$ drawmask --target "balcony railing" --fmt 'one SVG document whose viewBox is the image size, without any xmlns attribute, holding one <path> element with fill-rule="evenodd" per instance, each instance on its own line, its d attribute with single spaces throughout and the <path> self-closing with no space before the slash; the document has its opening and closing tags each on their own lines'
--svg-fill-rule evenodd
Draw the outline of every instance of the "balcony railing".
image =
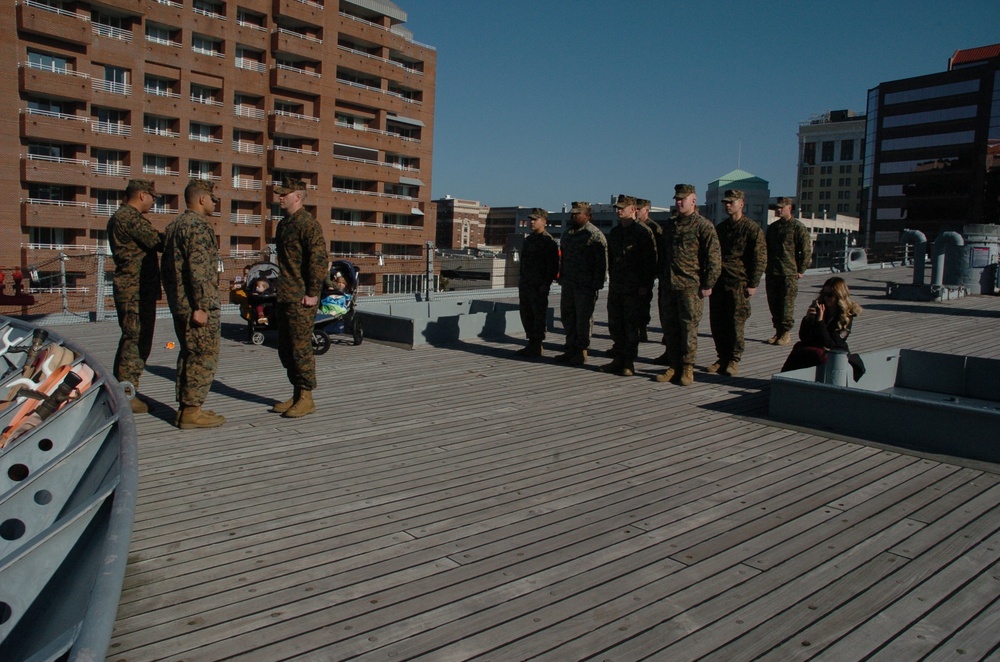
<svg viewBox="0 0 1000 662">
<path fill-rule="evenodd" d="M 338 46 L 338 49 L 343 51 L 369 59 L 381 62 L 402 68 L 411 73 L 419 75 L 423 75 L 423 72 L 404 63 L 397 61 L 369 54 L 369 53 L 343 46 Z"/>
<path fill-rule="evenodd" d="M 234 105 L 234 115 L 240 117 L 244 117 L 258 119 L 264 119 L 266 116 L 266 112 L 262 109 L 244 105 Z"/>
<path fill-rule="evenodd" d="M 333 187 L 331 190 L 336 193 L 343 193 L 355 195 L 371 196 L 392 199 L 396 199 L 412 201 L 418 200 L 415 197 L 384 193 L 351 189 L 345 189 Z"/>
<path fill-rule="evenodd" d="M 267 32 L 267 29 L 264 27 L 237 17 L 236 21 L 237 25 L 243 27 L 263 32 Z"/>
<path fill-rule="evenodd" d="M 232 143 L 232 150 L 239 153 L 258 154 L 264 154 L 264 149 L 263 145 L 234 140 Z"/>
<path fill-rule="evenodd" d="M 67 207 L 81 207 L 85 208 L 91 205 L 87 202 L 82 202 L 59 200 L 33 198 L 29 198 L 23 201 L 27 204 L 56 206 Z"/>
<path fill-rule="evenodd" d="M 284 182 L 277 180 L 272 180 L 268 182 L 268 185 L 273 186 L 281 186 Z M 318 190 L 318 186 L 313 184 L 308 184 L 307 182 L 306 187 L 307 190 Z M 269 215 L 268 217 L 269 221 L 271 218 Z"/>
<path fill-rule="evenodd" d="M 360 126 L 343 122 L 335 122 L 336 126 L 346 128 L 352 129 L 357 131 L 375 133 L 392 137 L 409 142 L 420 143 L 420 139 L 413 138 L 389 131 L 371 128 L 366 126 Z"/>
<path fill-rule="evenodd" d="M 131 128 L 129 125 L 112 122 L 94 121 L 91 124 L 93 132 L 112 135 L 129 136 L 131 135 Z"/>
<path fill-rule="evenodd" d="M 23 64 L 30 69 L 49 72 L 58 74 L 67 75 L 83 78 L 90 78 L 90 75 L 85 73 L 76 71 L 64 66 L 58 66 L 54 63 L 46 65 L 44 64 L 29 61 Z"/>
<path fill-rule="evenodd" d="M 216 138 L 211 136 L 207 136 L 198 134 L 189 134 L 189 140 L 201 142 L 210 143 L 220 144 L 223 142 L 222 139 Z"/>
<path fill-rule="evenodd" d="M 51 111 L 28 108 L 26 113 L 30 115 L 35 115 L 57 119 L 64 120 L 72 120 L 89 122 L 90 118 L 83 116 L 73 115 Z"/>
<path fill-rule="evenodd" d="M 310 76 L 317 78 L 321 78 L 321 74 L 317 72 L 310 71 L 302 68 L 294 67 L 287 65 L 278 63 L 272 66 L 276 69 L 284 71 L 289 71 Z"/>
<path fill-rule="evenodd" d="M 318 3 L 311 0 L 296 0 L 299 2 L 308 6 L 312 7 L 316 9 L 323 10 L 324 6 Z"/>
<path fill-rule="evenodd" d="M 92 169 L 95 175 L 123 176 L 127 177 L 131 175 L 131 170 L 130 166 L 117 164 L 99 163 L 95 163 Z"/>
<path fill-rule="evenodd" d="M 219 50 L 217 50 L 200 46 L 192 46 L 192 51 L 198 54 L 214 57 L 223 58 L 225 57 L 223 53 Z"/>
<path fill-rule="evenodd" d="M 154 87 L 144 87 L 144 92 L 151 95 L 170 98 L 181 98 L 180 94 L 172 91 Z"/>
<path fill-rule="evenodd" d="M 172 176 L 179 176 L 180 172 L 172 169 L 155 166 L 148 166 L 144 165 L 141 171 L 145 174 Z"/>
<path fill-rule="evenodd" d="M 115 213 L 120 206 L 120 203 L 94 203 L 89 205 L 91 209 L 91 214 L 98 216 L 109 216 Z M 86 203 L 84 203 L 85 207 Z"/>
<path fill-rule="evenodd" d="M 230 217 L 230 221 L 235 224 L 248 225 L 259 225 L 263 222 L 260 214 L 255 214 L 231 213 Z"/>
<path fill-rule="evenodd" d="M 131 31 L 96 22 L 92 24 L 92 30 L 93 34 L 103 37 L 110 38 L 130 43 L 132 40 L 132 33 Z"/>
<path fill-rule="evenodd" d="M 30 7 L 47 11 L 60 15 L 75 18 L 90 22 L 90 17 L 85 15 L 78 14 L 67 10 L 42 3 L 35 0 L 25 0 L 23 5 Z"/>
<path fill-rule="evenodd" d="M 335 219 L 330 222 L 336 225 L 368 227 L 372 228 L 385 229 L 414 230 L 424 230 L 423 226 L 417 226 L 398 224 L 389 224 L 385 223 L 381 224 L 356 221 L 338 220 Z"/>
<path fill-rule="evenodd" d="M 192 94 L 190 96 L 190 101 L 196 103 L 213 106 L 223 106 L 223 103 L 211 98 Z"/>
<path fill-rule="evenodd" d="M 256 249 L 246 249 L 230 248 L 230 257 L 252 257 L 260 255 L 260 250 Z"/>
<path fill-rule="evenodd" d="M 319 122 L 321 120 L 319 118 L 298 113 L 280 110 L 275 110 L 271 113 L 277 116 L 288 117 L 302 120 L 315 122 Z"/>
<path fill-rule="evenodd" d="M 57 157 L 45 155 L 28 154 L 25 158 L 31 161 L 39 161 L 55 163 L 59 163 L 81 165 L 85 166 L 90 164 L 89 160 L 71 158 L 67 157 Z"/>
<path fill-rule="evenodd" d="M 192 11 L 196 14 L 219 20 L 226 20 L 224 16 L 218 13 L 196 7 L 192 7 Z"/>
<path fill-rule="evenodd" d="M 176 47 L 181 47 L 181 44 L 178 42 L 152 35 L 146 34 L 146 41 L 162 45 Z"/>
<path fill-rule="evenodd" d="M 279 145 L 272 145 L 268 148 L 277 151 L 288 152 L 316 156 L 320 155 L 318 151 L 301 148 L 296 148 Z"/>
<path fill-rule="evenodd" d="M 171 138 L 179 138 L 180 136 L 179 132 L 172 131 L 168 129 L 164 129 L 151 127 L 143 127 L 143 133 L 147 135 L 152 135 Z"/>
<path fill-rule="evenodd" d="M 432 50 L 437 50 L 434 46 L 427 45 L 409 38 L 382 25 L 368 21 L 344 12 L 339 12 L 340 16 L 344 17 L 350 20 L 370 26 L 393 34 L 402 38 L 408 42 Z"/>
<path fill-rule="evenodd" d="M 343 160 L 350 162 L 361 163 L 369 165 L 383 166 L 407 172 L 419 172 L 419 168 L 409 166 L 405 166 L 399 163 L 366 159 L 342 155 L 334 154 L 334 159 Z"/>
<path fill-rule="evenodd" d="M 221 176 L 196 172 L 188 171 L 188 177 L 190 178 L 199 179 L 209 181 L 221 181 Z"/>
<path fill-rule="evenodd" d="M 259 72 L 263 73 L 267 71 L 267 66 L 265 63 L 249 58 L 237 57 L 235 60 L 235 65 L 237 68 Z"/>
<path fill-rule="evenodd" d="M 41 243 L 28 242 L 20 244 L 20 248 L 24 249 L 33 250 L 65 251 L 93 253 L 107 252 L 107 245 L 87 244 L 82 245 L 78 244 L 63 244 Z"/>
<path fill-rule="evenodd" d="M 126 83 L 122 83 L 101 79 L 92 79 L 92 88 L 97 91 L 101 91 L 124 96 L 131 96 L 132 88 L 130 84 Z"/>
<path fill-rule="evenodd" d="M 233 188 L 243 190 L 263 190 L 263 182 L 259 180 L 248 179 L 240 177 L 233 177 L 232 184 Z"/>
<path fill-rule="evenodd" d="M 319 44 L 323 43 L 322 39 L 284 28 L 279 27 L 274 29 L 277 34 L 282 34 L 298 38 L 315 43 Z"/>
<path fill-rule="evenodd" d="M 178 209 L 161 206 L 155 206 L 150 210 L 154 213 L 163 214 L 178 214 L 179 210 Z"/>
<path fill-rule="evenodd" d="M 154 0 L 159 4 L 160 4 L 176 8 L 182 8 L 183 6 L 182 4 L 173 0 Z"/>
</svg>

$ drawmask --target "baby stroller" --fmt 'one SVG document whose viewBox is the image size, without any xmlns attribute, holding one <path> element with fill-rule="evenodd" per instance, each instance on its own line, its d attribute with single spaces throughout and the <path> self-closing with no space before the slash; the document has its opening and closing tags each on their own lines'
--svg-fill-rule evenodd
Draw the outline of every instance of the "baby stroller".
<svg viewBox="0 0 1000 662">
<path fill-rule="evenodd" d="M 360 271 L 353 263 L 342 260 L 332 262 L 330 270 L 318 308 L 314 325 L 313 340 L 314 353 L 318 355 L 324 354 L 329 348 L 331 343 L 330 334 L 348 333 L 353 336 L 353 345 L 360 345 L 363 340 L 363 330 L 361 321 L 356 314 L 356 293 Z"/>
<path fill-rule="evenodd" d="M 248 323 L 248 340 L 256 345 L 261 345 L 264 341 L 264 331 L 273 328 L 278 276 L 279 272 L 278 266 L 269 262 L 259 262 L 250 266 L 243 287 L 246 298 L 246 308 L 240 311 Z"/>
</svg>

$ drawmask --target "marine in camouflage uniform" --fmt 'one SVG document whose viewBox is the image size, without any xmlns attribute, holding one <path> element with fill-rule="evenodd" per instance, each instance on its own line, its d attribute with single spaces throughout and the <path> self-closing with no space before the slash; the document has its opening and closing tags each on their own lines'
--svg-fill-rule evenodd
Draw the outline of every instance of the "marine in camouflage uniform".
<svg viewBox="0 0 1000 662">
<path fill-rule="evenodd" d="M 756 292 L 767 262 L 767 254 L 764 234 L 759 225 L 742 214 L 745 203 L 743 190 L 726 190 L 723 199 L 729 217 L 716 227 L 720 245 L 722 261 L 722 273 L 713 289 L 710 299 L 710 323 L 718 359 L 706 369 L 711 373 L 719 372 L 731 376 L 738 374 L 738 365 L 745 348 L 744 335 L 744 326 L 751 313 L 750 299 Z"/>
<path fill-rule="evenodd" d="M 281 206 L 289 214 L 279 222 L 275 234 L 275 239 L 279 272 L 276 302 L 276 312 L 280 361 L 295 392 L 290 400 L 276 404 L 272 409 L 286 417 L 300 417 L 316 410 L 311 396 L 317 385 L 312 336 L 319 296 L 328 273 L 328 257 L 322 227 L 303 206 L 306 186 L 304 180 L 286 179 L 281 186 L 275 187 Z"/>
<path fill-rule="evenodd" d="M 549 295 L 551 284 L 557 275 L 559 267 L 559 248 L 554 238 L 546 231 L 547 213 L 544 209 L 534 208 L 528 216 L 532 232 L 525 237 L 521 251 L 518 287 L 520 316 L 529 345 L 516 351 L 516 356 L 537 357 L 542 355 L 542 344 L 545 337 Z"/>
<path fill-rule="evenodd" d="M 609 291 L 607 304 L 609 329 L 613 344 L 610 354 L 613 360 L 599 369 L 603 372 L 632 377 L 640 341 L 640 331 L 644 326 L 644 311 L 648 313 L 647 293 L 656 275 L 656 247 L 652 231 L 644 224 L 636 220 L 636 200 L 633 196 L 619 195 L 615 203 L 620 223 L 612 229 L 607 239 L 608 249 Z"/>
<path fill-rule="evenodd" d="M 721 271 L 721 257 L 718 238 L 714 226 L 697 212 L 697 200 L 694 185 L 678 183 L 675 187 L 675 200 L 677 211 L 664 226 L 663 256 L 660 262 L 660 304 L 670 366 L 664 374 L 657 376 L 657 381 L 672 381 L 686 386 L 693 383 L 693 368 L 697 352 L 697 333 L 703 310 L 703 298 L 710 296 Z"/>
<path fill-rule="evenodd" d="M 790 331 L 794 325 L 794 304 L 798 287 L 798 281 L 810 264 L 812 252 L 811 238 L 807 229 L 799 220 L 792 217 L 792 200 L 786 197 L 778 199 L 776 206 L 780 218 L 767 228 L 766 237 L 767 250 L 766 293 L 775 333 L 767 342 L 771 344 L 786 345 L 790 342 Z"/>
<path fill-rule="evenodd" d="M 218 200 L 213 193 L 214 184 L 208 180 L 191 179 L 185 190 L 186 210 L 167 227 L 162 262 L 163 282 L 180 348 L 177 361 L 176 396 L 180 405 L 176 422 L 181 429 L 215 427 L 226 421 L 221 415 L 201 409 L 212 385 L 218 362 L 221 335 L 220 314 L 221 300 L 218 285 L 218 266 L 219 256 L 215 232 L 206 218 L 214 212 Z"/>
<path fill-rule="evenodd" d="M 120 381 L 130 382 L 137 388 L 152 347 L 157 305 L 161 292 L 158 252 L 163 251 L 163 234 L 155 230 L 144 214 L 150 210 L 157 196 L 153 181 L 134 178 L 128 182 L 125 192 L 126 200 L 111 217 L 107 226 L 107 235 L 115 267 L 113 279 L 113 293 L 121 335 L 113 366 L 114 377 Z M 134 413 L 148 413 L 148 406 L 136 396 L 130 403 Z"/>
<path fill-rule="evenodd" d="M 573 202 L 571 209 L 571 225 L 562 236 L 560 244 L 561 254 L 559 281 L 561 287 L 560 314 L 566 335 L 565 351 L 554 360 L 574 365 L 582 365 L 586 363 L 593 327 L 593 315 L 599 291 L 603 288 L 607 272 L 607 244 L 603 233 L 591 223 L 591 208 L 589 202 Z"/>
<path fill-rule="evenodd" d="M 646 199 L 637 198 L 637 220 L 649 228 L 653 236 L 658 258 L 662 250 L 662 242 L 663 230 L 659 223 L 650 218 L 651 202 Z M 651 310 L 654 293 L 655 273 L 654 278 L 648 285 L 645 300 L 645 306 L 640 331 L 640 342 L 648 342 L 648 326 L 651 321 Z"/>
</svg>

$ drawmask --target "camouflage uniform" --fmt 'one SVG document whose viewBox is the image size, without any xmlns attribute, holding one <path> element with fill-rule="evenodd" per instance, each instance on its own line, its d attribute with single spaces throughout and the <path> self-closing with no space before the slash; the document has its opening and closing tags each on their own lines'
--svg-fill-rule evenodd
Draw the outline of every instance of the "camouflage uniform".
<svg viewBox="0 0 1000 662">
<path fill-rule="evenodd" d="M 695 212 L 686 218 L 676 214 L 664 225 L 663 247 L 664 255 L 660 262 L 660 313 L 671 366 L 675 368 L 694 364 L 697 352 L 697 333 L 703 310 L 703 302 L 699 294 L 699 289 L 711 289 L 718 279 L 721 272 L 721 257 L 718 238 L 714 227 L 711 222 Z"/>
<path fill-rule="evenodd" d="M 540 344 L 545 338 L 548 301 L 551 284 L 558 274 L 559 264 L 559 248 L 554 238 L 546 231 L 538 233 L 532 232 L 525 237 L 521 253 L 519 283 L 518 287 L 520 316 L 528 341 Z"/>
<path fill-rule="evenodd" d="M 123 203 L 108 221 L 107 234 L 115 266 L 113 281 L 114 299 L 121 335 L 113 366 L 116 379 L 138 384 L 151 350 L 155 325 L 157 302 L 161 297 L 160 274 L 157 253 L 163 250 L 163 234 L 155 230 L 150 222 L 136 208 Z"/>
<path fill-rule="evenodd" d="M 656 276 L 657 259 L 656 246 L 652 231 L 642 222 L 634 221 L 627 225 L 621 223 L 612 229 L 607 239 L 609 275 L 608 314 L 609 331 L 613 342 L 611 356 L 622 361 L 629 369 L 638 355 L 640 332 L 643 327 L 644 311 L 648 315 L 647 295 Z"/>
<path fill-rule="evenodd" d="M 794 304 L 797 293 L 799 274 L 803 274 L 810 264 L 812 249 L 809 232 L 798 219 L 793 218 L 788 220 L 778 220 L 769 226 L 766 233 L 767 257 L 766 280 L 766 294 L 774 328 L 778 336 L 790 332 L 794 325 Z"/>
<path fill-rule="evenodd" d="M 280 220 L 275 233 L 275 238 L 279 270 L 276 311 L 279 345 L 279 357 L 291 384 L 295 387 L 310 391 L 315 390 L 317 382 L 312 344 L 312 336 L 317 306 L 303 306 L 300 301 L 305 297 L 319 297 L 327 274 L 327 253 L 322 228 L 306 209 L 301 208 L 293 214 Z"/>
<path fill-rule="evenodd" d="M 645 297 L 641 325 L 644 330 L 651 323 L 651 312 L 654 293 L 655 277 L 659 270 L 658 265 L 653 280 L 649 283 Z M 649 228 L 652 233 L 657 254 L 657 260 L 659 260 L 663 250 L 662 246 L 663 234 L 662 225 L 651 219 L 642 222 Z"/>
<path fill-rule="evenodd" d="M 712 334 L 719 361 L 728 363 L 740 360 L 745 347 L 744 336 L 744 326 L 751 313 L 750 301 L 745 289 L 757 289 L 767 262 L 767 254 L 764 234 L 759 225 L 745 216 L 737 220 L 728 218 L 716 227 L 720 245 L 722 262 L 722 273 L 713 290 L 710 300 L 710 319 Z"/>
<path fill-rule="evenodd" d="M 188 209 L 167 227 L 162 261 L 163 283 L 180 347 L 177 363 L 176 396 L 181 406 L 200 407 L 206 399 L 216 372 L 221 336 L 220 315 L 221 300 L 218 285 L 218 248 L 214 231 L 203 214 Z M 203 327 L 192 324 L 192 313 L 197 310 L 207 311 L 209 320 Z"/>
<path fill-rule="evenodd" d="M 593 325 L 593 315 L 599 291 L 603 288 L 607 271 L 607 242 L 602 232 L 588 221 L 584 226 L 568 228 L 561 238 L 561 258 L 559 280 L 561 287 L 560 314 L 566 334 L 566 352 L 573 352 L 589 349 Z"/>
</svg>

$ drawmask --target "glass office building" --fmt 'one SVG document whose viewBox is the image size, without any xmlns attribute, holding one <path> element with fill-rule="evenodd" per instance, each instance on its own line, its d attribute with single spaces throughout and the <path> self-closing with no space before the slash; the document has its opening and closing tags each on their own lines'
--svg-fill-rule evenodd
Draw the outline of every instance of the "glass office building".
<svg viewBox="0 0 1000 662">
<path fill-rule="evenodd" d="M 867 245 L 898 242 L 901 229 L 915 229 L 924 232 L 930 240 L 945 230 L 961 231 L 966 224 L 1000 223 L 1000 44 L 955 52 L 945 72 L 883 83 L 869 91 L 865 142 L 863 216 Z"/>
</svg>

